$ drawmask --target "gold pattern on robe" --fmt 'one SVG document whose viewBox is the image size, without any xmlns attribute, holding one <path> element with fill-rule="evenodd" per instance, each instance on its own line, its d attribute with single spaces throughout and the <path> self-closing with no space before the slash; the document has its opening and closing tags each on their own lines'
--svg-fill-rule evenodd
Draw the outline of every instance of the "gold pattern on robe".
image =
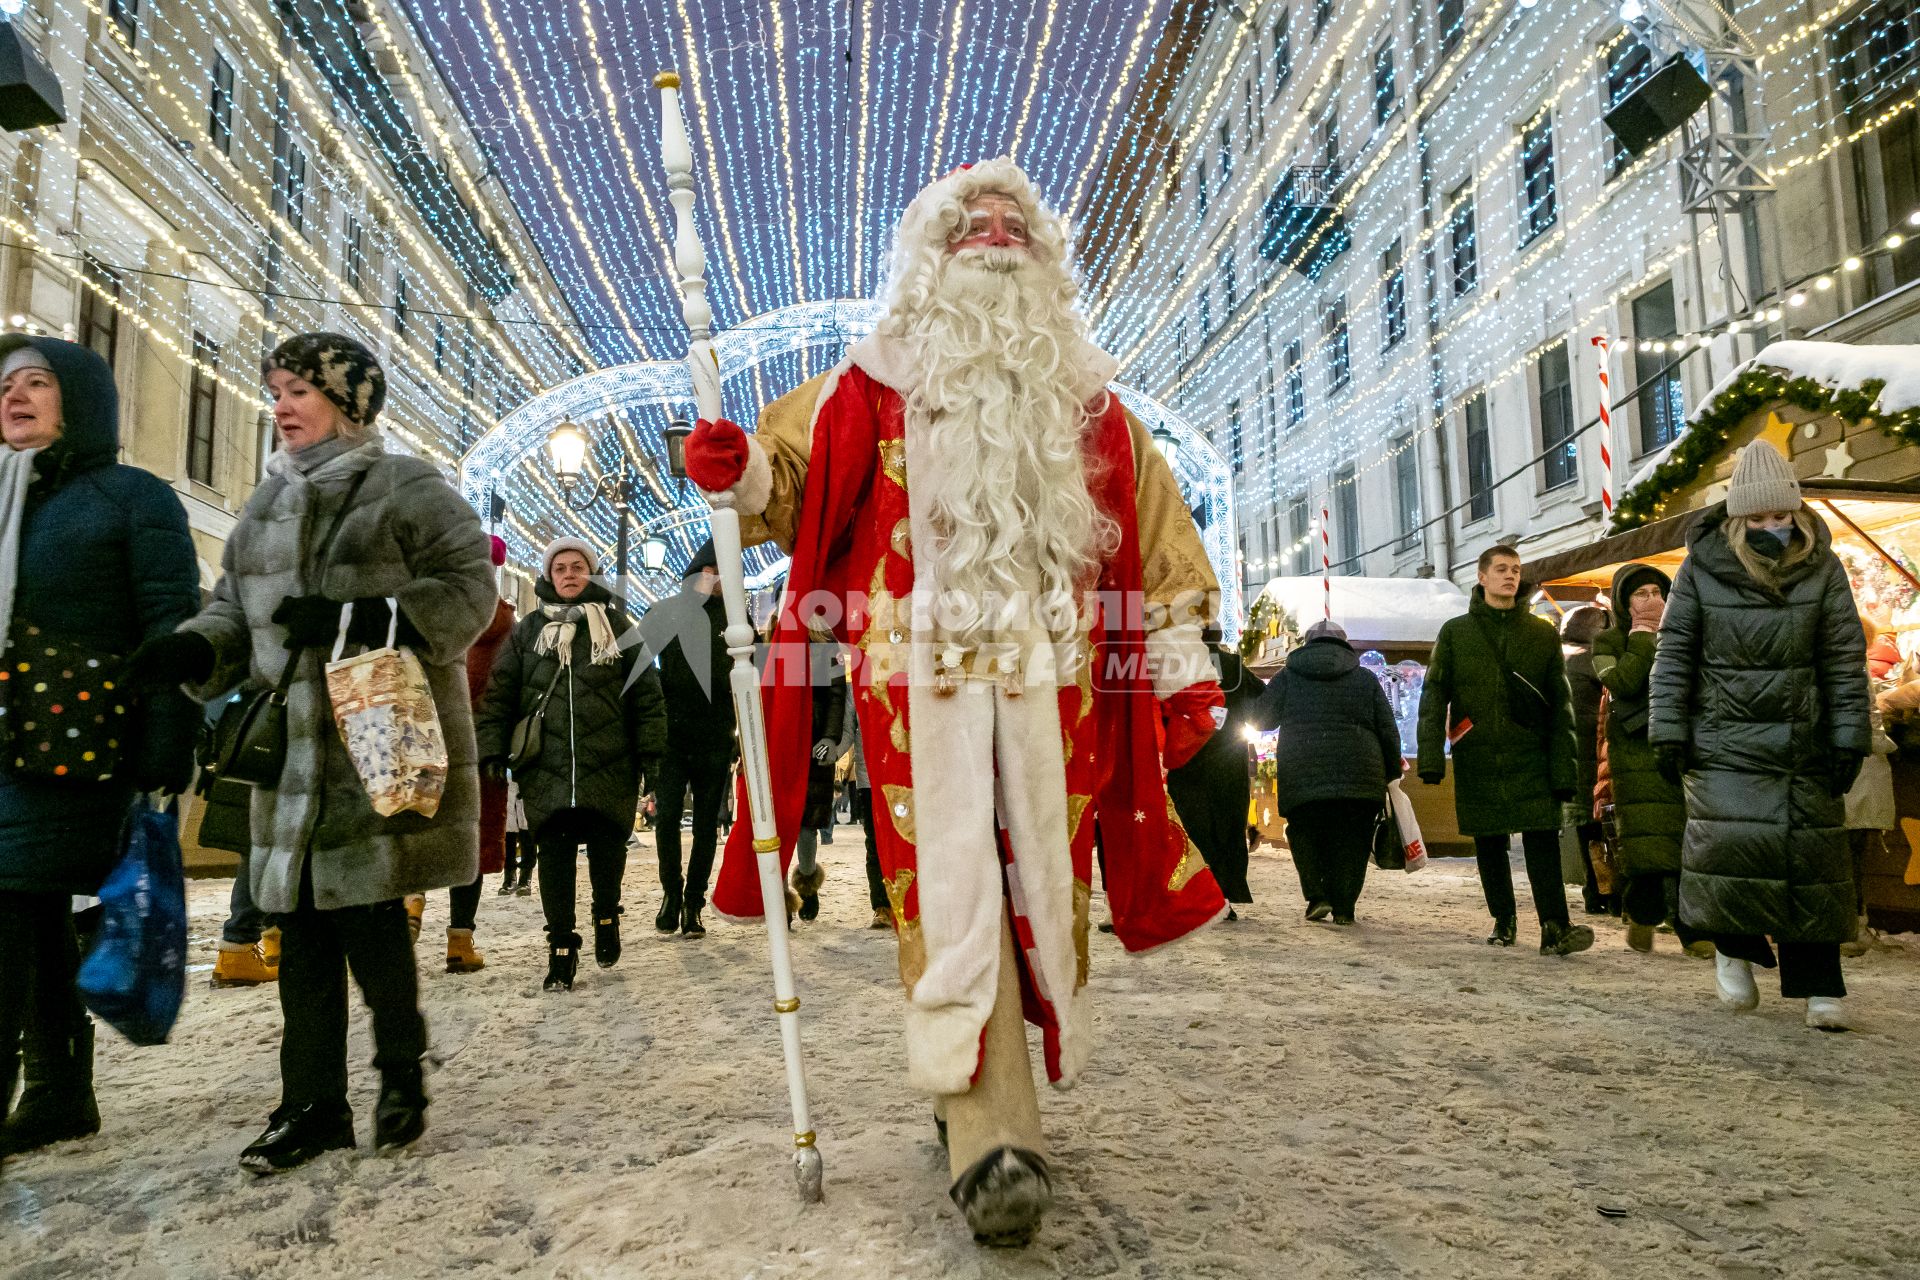
<svg viewBox="0 0 1920 1280">
<path fill-rule="evenodd" d="M 895 439 L 880 442 L 878 446 L 879 457 L 883 473 L 903 490 L 907 488 L 905 439 Z"/>
<path fill-rule="evenodd" d="M 919 919 L 907 920 L 905 914 L 906 895 L 915 877 L 914 869 L 903 869 L 895 878 L 883 882 L 891 907 L 897 931 L 898 965 L 901 978 L 909 996 L 926 966 L 925 945 Z"/>
<path fill-rule="evenodd" d="M 1067 803 L 1067 814 L 1069 829 L 1069 845 L 1076 841 L 1078 831 L 1085 814 L 1093 799 L 1091 795 L 1068 794 Z"/>
<path fill-rule="evenodd" d="M 1185 849 L 1168 882 L 1168 892 L 1175 893 L 1181 891 L 1201 871 L 1205 869 L 1205 861 L 1180 824 L 1170 799 L 1167 805 L 1167 819 L 1180 834 L 1185 843 Z"/>
<path fill-rule="evenodd" d="M 890 541 L 893 552 L 911 563 L 911 544 L 910 521 L 904 518 L 897 522 L 892 532 Z"/>
<path fill-rule="evenodd" d="M 1089 976 L 1089 931 L 1091 888 L 1089 883 L 1075 879 L 1073 891 L 1073 935 L 1077 961 L 1075 989 L 1079 990 L 1087 984 Z"/>
<path fill-rule="evenodd" d="M 913 805 L 913 787 L 894 784 L 883 784 L 884 800 L 895 829 L 902 839 L 909 843 L 917 845 Z"/>
<path fill-rule="evenodd" d="M 892 678 L 906 672 L 907 635 L 906 622 L 898 601 L 885 589 L 885 561 L 883 556 L 877 564 L 869 587 L 866 626 L 858 645 L 866 654 L 870 685 L 877 703 L 886 721 L 889 740 L 895 751 L 905 753 L 910 748 L 907 727 L 892 701 Z"/>
</svg>

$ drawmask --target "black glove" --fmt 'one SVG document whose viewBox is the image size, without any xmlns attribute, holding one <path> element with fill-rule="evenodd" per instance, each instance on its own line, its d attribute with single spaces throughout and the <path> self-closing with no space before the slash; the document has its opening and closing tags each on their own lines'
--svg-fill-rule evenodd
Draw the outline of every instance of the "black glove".
<svg viewBox="0 0 1920 1280">
<path fill-rule="evenodd" d="M 386 597 L 365 597 L 354 600 L 346 638 L 350 643 L 369 648 L 384 647 L 393 608 Z M 402 609 L 396 629 L 395 644 L 418 648 L 424 645 L 424 638 L 413 625 Z"/>
<path fill-rule="evenodd" d="M 1833 797 L 1843 797 L 1851 790 L 1863 767 L 1865 758 L 1864 754 L 1856 751 L 1844 750 L 1834 752 L 1830 764 L 1829 792 Z"/>
<path fill-rule="evenodd" d="M 328 647 L 337 635 L 340 621 L 341 602 L 319 595 L 285 596 L 271 616 L 271 622 L 283 626 L 288 634 L 285 644 L 286 649 Z M 384 617 L 382 634 L 384 638 Z"/>
<path fill-rule="evenodd" d="M 482 778 L 487 780 L 504 784 L 508 780 L 509 772 L 506 759 L 494 757 L 480 762 L 479 771 Z"/>
<path fill-rule="evenodd" d="M 215 648 L 205 636 L 195 631 L 177 631 L 151 639 L 139 646 L 127 660 L 122 677 L 130 687 L 152 689 L 176 685 L 202 683 L 212 675 L 216 661 Z"/>
<path fill-rule="evenodd" d="M 1655 745 L 1656 762 L 1659 773 L 1669 784 L 1677 787 L 1681 785 L 1688 768 L 1688 751 L 1684 745 L 1668 743 Z"/>
<path fill-rule="evenodd" d="M 1444 772 L 1435 771 L 1433 772 L 1420 772 L 1419 777 L 1424 784 L 1431 786 L 1441 785 L 1444 780 Z"/>
</svg>

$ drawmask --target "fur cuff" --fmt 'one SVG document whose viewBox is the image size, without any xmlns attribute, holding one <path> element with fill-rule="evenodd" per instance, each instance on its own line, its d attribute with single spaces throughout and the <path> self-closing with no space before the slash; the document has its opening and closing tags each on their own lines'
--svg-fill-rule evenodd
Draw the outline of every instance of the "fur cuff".
<svg viewBox="0 0 1920 1280">
<path fill-rule="evenodd" d="M 924 1094 L 941 1095 L 968 1092 L 980 1061 L 981 1035 L 986 1019 L 964 1006 L 951 1005 L 931 1010 L 908 1003 L 906 1028 L 909 1087 Z"/>
<path fill-rule="evenodd" d="M 1145 636 L 1146 649 L 1156 698 L 1163 700 L 1192 685 L 1217 680 L 1219 676 L 1203 639 L 1200 623 L 1166 626 Z"/>
<path fill-rule="evenodd" d="M 747 461 L 745 470 L 741 477 L 730 489 L 722 491 L 703 491 L 710 506 L 719 509 L 731 508 L 742 515 L 755 516 L 764 513 L 770 501 L 773 483 L 769 458 L 765 451 L 750 434 L 747 438 Z"/>
</svg>

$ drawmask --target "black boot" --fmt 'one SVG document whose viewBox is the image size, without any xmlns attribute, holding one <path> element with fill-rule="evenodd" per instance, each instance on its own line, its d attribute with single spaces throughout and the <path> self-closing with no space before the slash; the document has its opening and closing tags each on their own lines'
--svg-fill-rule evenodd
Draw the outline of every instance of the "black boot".
<svg viewBox="0 0 1920 1280">
<path fill-rule="evenodd" d="M 421 1065 L 414 1063 L 403 1069 L 383 1073 L 382 1087 L 375 1115 L 375 1149 L 383 1152 L 407 1146 L 420 1137 L 425 1130 L 428 1099 L 424 1089 Z"/>
<path fill-rule="evenodd" d="M 1331 904 L 1323 900 L 1316 900 L 1310 901 L 1306 909 L 1305 918 L 1309 921 L 1317 922 L 1327 919 L 1332 913 Z"/>
<path fill-rule="evenodd" d="M 1594 945 L 1595 937 L 1593 930 L 1587 926 L 1547 922 L 1542 925 L 1542 939 L 1539 952 L 1544 955 L 1566 955 L 1585 950 Z"/>
<path fill-rule="evenodd" d="M 351 1110 L 343 1099 L 336 1102 L 277 1108 L 270 1117 L 266 1130 L 240 1154 L 239 1163 L 242 1168 L 257 1175 L 269 1175 L 292 1170 L 331 1150 L 354 1148 L 355 1142 Z"/>
<path fill-rule="evenodd" d="M 623 909 L 616 907 L 608 917 L 602 918 L 596 913 L 594 928 L 596 962 L 600 968 L 609 968 L 618 962 L 622 953 L 619 919 Z"/>
<path fill-rule="evenodd" d="M 1487 945 L 1506 947 L 1514 946 L 1517 938 L 1517 920 L 1513 917 L 1500 917 L 1495 919 L 1493 932 L 1487 939 Z"/>
<path fill-rule="evenodd" d="M 701 914 L 704 904 L 690 899 L 684 905 L 681 923 L 681 931 L 684 936 L 691 938 L 705 937 L 706 931 L 701 921 Z"/>
<path fill-rule="evenodd" d="M 1046 1161 L 1036 1153 L 1005 1145 L 987 1154 L 965 1171 L 950 1188 L 950 1196 L 965 1216 L 977 1243 L 993 1247 L 1026 1247 L 1051 1203 L 1051 1181 Z"/>
<path fill-rule="evenodd" d="M 576 932 L 556 937 L 550 937 L 548 973 L 543 983 L 543 990 L 571 990 L 578 967 L 581 938 Z"/>
<path fill-rule="evenodd" d="M 682 911 L 682 898 L 680 889 L 669 888 L 664 890 L 662 904 L 655 922 L 657 930 L 663 933 L 672 934 L 678 929 Z"/>
<path fill-rule="evenodd" d="M 93 1091 L 94 1028 L 90 1020 L 82 1017 L 71 1035 L 50 1037 L 29 1032 L 22 1040 L 24 1085 L 20 1098 L 0 1131 L 0 1154 L 23 1154 L 57 1142 L 87 1137 L 100 1131 L 100 1117 Z"/>
</svg>

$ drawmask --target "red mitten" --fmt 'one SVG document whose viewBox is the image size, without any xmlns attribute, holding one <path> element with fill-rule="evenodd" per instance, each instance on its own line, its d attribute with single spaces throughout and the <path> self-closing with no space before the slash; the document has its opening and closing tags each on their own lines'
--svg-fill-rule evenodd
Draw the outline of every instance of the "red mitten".
<svg viewBox="0 0 1920 1280">
<path fill-rule="evenodd" d="M 699 488 L 711 492 L 723 492 L 732 488 L 744 476 L 749 456 L 749 442 L 746 433 L 736 424 L 726 419 L 712 420 L 701 419 L 684 445 L 684 460 L 687 473 Z"/>
<path fill-rule="evenodd" d="M 1223 691 L 1217 682 L 1205 682 L 1189 686 L 1165 698 L 1161 705 L 1166 725 L 1163 760 L 1168 769 L 1178 768 L 1190 761 L 1225 721 L 1225 703 Z"/>
</svg>

